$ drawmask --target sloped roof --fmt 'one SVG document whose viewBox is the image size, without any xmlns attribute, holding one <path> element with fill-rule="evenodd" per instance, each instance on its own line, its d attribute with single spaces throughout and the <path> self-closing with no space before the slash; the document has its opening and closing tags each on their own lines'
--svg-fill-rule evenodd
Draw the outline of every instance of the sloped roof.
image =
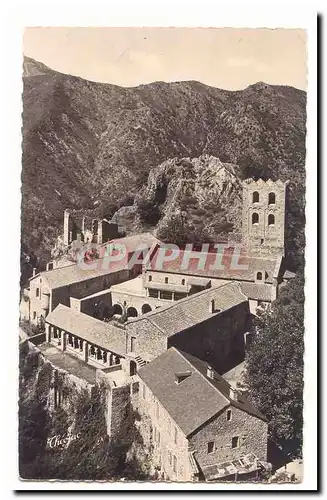
<svg viewBox="0 0 327 500">
<path fill-rule="evenodd" d="M 138 329 L 142 324 L 146 328 L 151 328 L 155 327 L 167 336 L 171 336 L 206 320 L 214 315 L 247 301 L 247 298 L 241 291 L 238 283 L 231 282 L 223 285 L 211 288 L 172 303 L 166 306 L 161 307 L 138 318 L 132 319 L 127 323 L 127 328 L 134 328 Z M 214 300 L 215 313 L 210 312 L 209 307 L 211 300 Z"/>
<path fill-rule="evenodd" d="M 256 271 L 261 271 L 267 273 L 266 282 L 272 283 L 276 265 L 276 258 L 270 259 L 251 257 L 241 254 L 239 258 L 235 257 L 236 262 L 232 261 L 233 257 L 233 249 L 226 249 L 223 255 L 220 266 L 220 262 L 219 253 L 199 252 L 193 252 L 180 250 L 175 259 L 161 263 L 160 252 L 164 250 L 163 246 L 157 249 L 150 262 L 146 263 L 146 269 L 156 271 L 168 273 L 168 272 L 196 276 L 235 280 L 255 281 Z M 200 267 L 199 263 L 201 258 L 205 261 L 205 265 Z M 189 263 L 183 265 L 183 260 Z M 224 266 L 223 269 L 215 268 Z M 198 258 L 194 257 L 197 253 Z M 244 269 L 240 269 L 241 265 Z"/>
<path fill-rule="evenodd" d="M 124 245 L 128 251 L 128 253 L 136 250 L 142 247 L 146 248 L 150 248 L 155 245 L 159 245 L 162 243 L 155 236 L 148 232 L 144 232 L 146 233 L 141 233 L 124 237 L 122 238 L 113 239 L 101 245 L 101 247 L 105 247 L 109 244 L 115 244 Z"/>
<path fill-rule="evenodd" d="M 57 288 L 88 280 L 100 276 L 104 276 L 124 269 L 125 265 L 124 262 L 110 262 L 110 264 L 104 259 L 98 259 L 90 263 L 89 268 L 85 269 L 80 265 L 76 264 L 47 271 L 43 271 L 39 274 L 48 284 L 51 290 Z"/>
<path fill-rule="evenodd" d="M 266 301 L 271 302 L 272 298 L 272 285 L 263 283 L 255 283 L 241 282 L 240 286 L 242 293 L 248 297 L 249 299 Z"/>
<path fill-rule="evenodd" d="M 61 304 L 59 304 L 46 318 L 46 322 L 81 338 L 98 346 L 109 350 L 118 354 L 124 355 L 125 351 L 125 332 L 121 329 L 111 324 L 99 320 Z"/>
<path fill-rule="evenodd" d="M 243 396 L 239 396 L 240 401 L 236 402 L 230 399 L 229 394 L 230 385 L 219 375 L 215 371 L 213 380 L 207 377 L 207 364 L 184 352 L 172 347 L 149 363 L 139 369 L 138 374 L 184 434 L 188 436 L 193 433 L 206 422 L 227 407 L 231 405 L 239 408 L 261 419 L 265 419 Z M 177 385 L 175 381 L 175 373 L 191 371 L 190 375 Z"/>
</svg>

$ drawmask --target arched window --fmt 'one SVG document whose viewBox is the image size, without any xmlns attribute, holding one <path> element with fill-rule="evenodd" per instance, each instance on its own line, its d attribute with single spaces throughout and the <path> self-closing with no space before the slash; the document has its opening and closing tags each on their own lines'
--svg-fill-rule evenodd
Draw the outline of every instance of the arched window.
<svg viewBox="0 0 327 500">
<path fill-rule="evenodd" d="M 259 201 L 259 193 L 256 191 L 254 192 L 253 193 L 252 199 L 253 203 L 258 203 Z"/>
<path fill-rule="evenodd" d="M 129 307 L 127 310 L 127 317 L 137 317 L 138 315 L 137 310 L 133 307 Z"/>
<path fill-rule="evenodd" d="M 262 272 L 257 272 L 256 279 L 258 280 L 262 280 Z"/>
<path fill-rule="evenodd" d="M 113 315 L 122 315 L 123 313 L 122 307 L 118 304 L 115 304 L 113 307 Z"/>
<path fill-rule="evenodd" d="M 152 310 L 149 304 L 143 304 L 141 310 L 142 310 L 142 314 L 145 314 L 151 311 Z"/>
<path fill-rule="evenodd" d="M 252 224 L 258 224 L 259 222 L 259 214 L 255 212 L 252 215 Z"/>
<path fill-rule="evenodd" d="M 148 281 L 151 282 L 152 281 L 152 277 L 150 274 L 148 277 Z"/>
<path fill-rule="evenodd" d="M 270 225 L 274 225 L 275 223 L 275 216 L 273 214 L 269 214 L 268 217 L 268 223 L 269 227 Z"/>
<path fill-rule="evenodd" d="M 165 277 L 165 283 L 168 284 L 168 277 Z"/>
<path fill-rule="evenodd" d="M 276 196 L 275 198 L 275 193 L 271 192 L 270 194 L 269 192 L 268 201 L 269 205 L 271 204 L 275 204 Z"/>
</svg>

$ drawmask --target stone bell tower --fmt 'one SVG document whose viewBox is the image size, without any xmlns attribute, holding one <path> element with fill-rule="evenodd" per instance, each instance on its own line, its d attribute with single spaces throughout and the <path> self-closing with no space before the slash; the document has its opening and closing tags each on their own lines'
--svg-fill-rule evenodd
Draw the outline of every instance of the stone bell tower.
<svg viewBox="0 0 327 500">
<path fill-rule="evenodd" d="M 265 181 L 261 179 L 255 181 L 252 179 L 248 179 L 243 182 L 243 201 L 242 224 L 242 234 L 243 244 L 247 249 L 248 255 L 260 257 L 273 257 L 279 255 L 285 255 L 285 207 L 287 186 L 289 181 L 283 182 L 279 180 L 275 182 L 271 180 Z"/>
</svg>

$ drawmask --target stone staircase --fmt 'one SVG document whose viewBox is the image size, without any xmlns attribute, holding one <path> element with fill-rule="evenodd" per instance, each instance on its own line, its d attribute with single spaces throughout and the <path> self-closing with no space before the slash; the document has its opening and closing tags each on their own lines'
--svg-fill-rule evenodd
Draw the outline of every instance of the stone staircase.
<svg viewBox="0 0 327 500">
<path fill-rule="evenodd" d="M 145 365 L 146 363 L 145 359 L 144 361 L 143 358 L 138 355 L 138 356 L 135 357 L 135 360 L 139 368 Z"/>
</svg>

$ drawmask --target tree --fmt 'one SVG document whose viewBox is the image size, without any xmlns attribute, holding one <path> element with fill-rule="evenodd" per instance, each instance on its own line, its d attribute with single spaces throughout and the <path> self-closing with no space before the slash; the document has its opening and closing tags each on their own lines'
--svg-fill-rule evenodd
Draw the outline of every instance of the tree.
<svg viewBox="0 0 327 500">
<path fill-rule="evenodd" d="M 247 355 L 246 362 L 246 383 L 250 398 L 255 406 L 266 416 L 269 422 L 269 434 L 271 438 L 292 456 L 300 456 L 302 451 L 303 401 L 303 365 L 304 343 L 304 283 L 303 272 L 280 290 L 280 296 L 273 304 L 271 310 L 261 314 L 258 318 L 257 325 L 257 334 Z"/>
</svg>

